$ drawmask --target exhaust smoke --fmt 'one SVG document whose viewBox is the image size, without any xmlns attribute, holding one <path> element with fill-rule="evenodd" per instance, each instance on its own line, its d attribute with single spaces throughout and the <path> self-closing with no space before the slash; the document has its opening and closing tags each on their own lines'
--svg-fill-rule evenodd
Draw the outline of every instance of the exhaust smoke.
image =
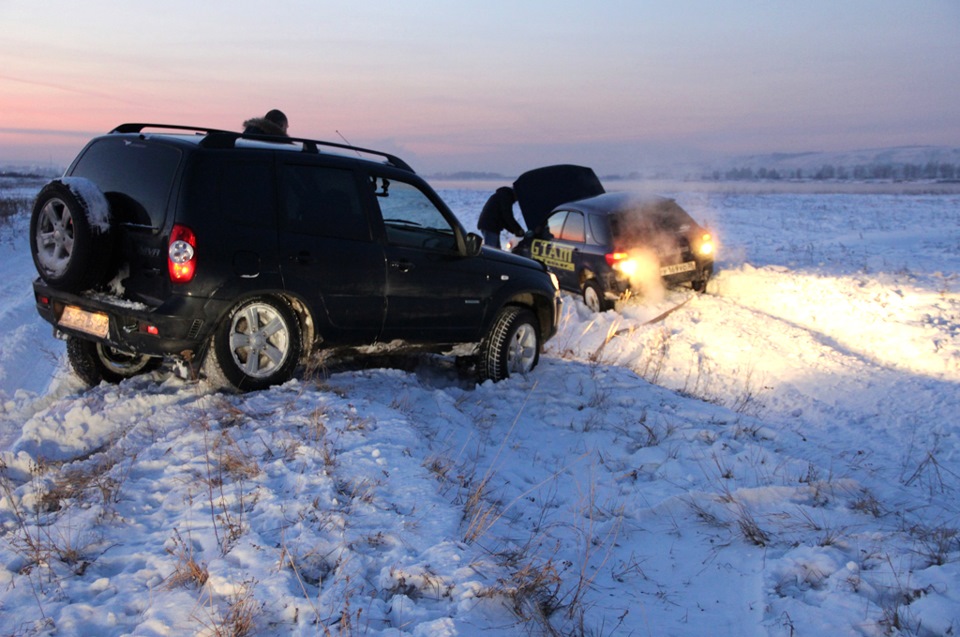
<svg viewBox="0 0 960 637">
<path fill-rule="evenodd" d="M 655 302 L 661 300 L 665 294 L 665 287 L 660 271 L 660 259 L 654 251 L 641 248 L 635 248 L 625 253 L 625 258 L 618 262 L 615 268 L 628 277 L 634 293 Z"/>
</svg>

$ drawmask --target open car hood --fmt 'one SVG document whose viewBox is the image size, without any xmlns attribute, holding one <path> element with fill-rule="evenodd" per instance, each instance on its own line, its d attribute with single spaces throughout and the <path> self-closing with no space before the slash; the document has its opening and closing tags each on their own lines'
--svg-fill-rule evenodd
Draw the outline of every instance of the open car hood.
<svg viewBox="0 0 960 637">
<path fill-rule="evenodd" d="M 606 192 L 592 168 L 566 164 L 542 167 L 525 172 L 516 179 L 513 186 L 522 215 L 528 229 L 535 230 L 543 226 L 553 209 L 561 204 L 598 195 Z"/>
</svg>

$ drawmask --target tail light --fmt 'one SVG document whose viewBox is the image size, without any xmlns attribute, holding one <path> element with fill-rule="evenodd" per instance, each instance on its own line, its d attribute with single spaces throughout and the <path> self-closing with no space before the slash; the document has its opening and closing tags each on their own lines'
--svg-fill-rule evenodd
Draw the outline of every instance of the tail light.
<svg viewBox="0 0 960 637">
<path fill-rule="evenodd" d="M 636 272 L 638 268 L 638 261 L 625 252 L 613 252 L 605 255 L 605 259 L 609 266 L 627 276 L 633 276 Z"/>
<path fill-rule="evenodd" d="M 175 283 L 188 283 L 193 279 L 196 269 L 196 239 L 194 233 L 188 227 L 176 224 L 171 233 L 168 251 L 168 268 L 170 280 Z"/>
<path fill-rule="evenodd" d="M 605 259 L 609 266 L 615 267 L 621 262 L 628 259 L 629 255 L 624 252 L 613 252 L 605 255 Z"/>
</svg>

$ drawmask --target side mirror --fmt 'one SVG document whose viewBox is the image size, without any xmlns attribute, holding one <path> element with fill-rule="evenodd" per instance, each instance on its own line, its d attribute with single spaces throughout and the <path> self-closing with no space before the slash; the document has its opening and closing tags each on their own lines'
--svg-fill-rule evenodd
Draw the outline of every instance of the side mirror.
<svg viewBox="0 0 960 637">
<path fill-rule="evenodd" d="M 482 239 L 478 234 L 470 232 L 465 236 L 466 255 L 472 257 L 479 255 L 481 253 Z"/>
</svg>

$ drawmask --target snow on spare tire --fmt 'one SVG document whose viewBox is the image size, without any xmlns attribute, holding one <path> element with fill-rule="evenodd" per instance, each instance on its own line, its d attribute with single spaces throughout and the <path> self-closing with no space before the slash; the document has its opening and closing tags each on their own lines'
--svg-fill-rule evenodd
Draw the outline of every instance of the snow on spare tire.
<svg viewBox="0 0 960 637">
<path fill-rule="evenodd" d="M 70 292 L 81 292 L 103 281 L 112 256 L 112 234 L 109 204 L 105 196 L 93 182 L 85 178 L 65 177 L 50 182 L 42 188 L 36 199 L 31 216 L 30 235 L 31 251 L 36 268 L 42 279 L 51 286 Z"/>
</svg>

